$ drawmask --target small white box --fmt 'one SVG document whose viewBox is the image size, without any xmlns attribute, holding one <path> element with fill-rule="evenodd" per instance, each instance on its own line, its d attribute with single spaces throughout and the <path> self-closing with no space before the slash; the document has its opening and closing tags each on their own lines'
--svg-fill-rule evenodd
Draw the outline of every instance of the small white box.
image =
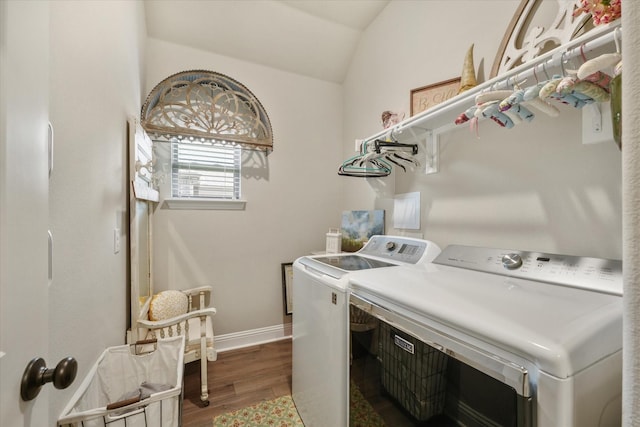
<svg viewBox="0 0 640 427">
<path fill-rule="evenodd" d="M 341 239 L 342 235 L 339 229 L 329 229 L 329 231 L 326 235 L 326 253 L 337 253 L 341 252 Z"/>
</svg>

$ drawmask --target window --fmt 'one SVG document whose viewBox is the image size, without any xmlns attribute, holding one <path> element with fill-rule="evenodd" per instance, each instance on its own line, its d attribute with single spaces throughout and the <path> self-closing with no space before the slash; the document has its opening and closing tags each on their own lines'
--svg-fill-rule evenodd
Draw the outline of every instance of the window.
<svg viewBox="0 0 640 427">
<path fill-rule="evenodd" d="M 221 146 L 183 142 L 173 139 L 171 143 L 171 192 L 173 198 L 209 199 L 240 200 L 241 154 L 241 149 L 234 146 Z"/>
<path fill-rule="evenodd" d="M 193 70 L 177 73 L 163 80 L 149 93 L 141 111 L 141 124 L 155 142 L 169 142 L 171 162 L 171 197 L 164 200 L 170 208 L 185 209 L 244 209 L 245 202 L 240 199 L 241 149 L 259 151 L 269 154 L 273 149 L 273 138 L 270 120 L 263 106 L 248 88 L 228 76 L 207 70 Z"/>
</svg>

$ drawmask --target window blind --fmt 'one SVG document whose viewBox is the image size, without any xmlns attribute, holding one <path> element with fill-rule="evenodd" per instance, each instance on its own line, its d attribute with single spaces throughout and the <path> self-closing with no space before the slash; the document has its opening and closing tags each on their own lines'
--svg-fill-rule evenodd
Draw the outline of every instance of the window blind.
<svg viewBox="0 0 640 427">
<path fill-rule="evenodd" d="M 236 200 L 240 198 L 241 155 L 241 149 L 234 146 L 219 146 L 204 144 L 195 144 L 187 142 L 179 142 L 174 140 L 171 144 L 171 159 L 172 177 L 171 182 L 172 194 L 173 198 L 200 198 Z"/>
</svg>

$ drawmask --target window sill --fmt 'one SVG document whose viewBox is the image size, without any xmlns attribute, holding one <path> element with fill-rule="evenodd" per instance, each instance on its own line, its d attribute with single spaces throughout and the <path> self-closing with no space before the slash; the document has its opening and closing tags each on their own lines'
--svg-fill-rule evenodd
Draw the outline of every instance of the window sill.
<svg viewBox="0 0 640 427">
<path fill-rule="evenodd" d="M 246 200 L 227 200 L 205 199 L 185 199 L 169 198 L 164 200 L 164 204 L 166 208 L 171 209 L 196 210 L 244 210 L 246 205 Z"/>
</svg>

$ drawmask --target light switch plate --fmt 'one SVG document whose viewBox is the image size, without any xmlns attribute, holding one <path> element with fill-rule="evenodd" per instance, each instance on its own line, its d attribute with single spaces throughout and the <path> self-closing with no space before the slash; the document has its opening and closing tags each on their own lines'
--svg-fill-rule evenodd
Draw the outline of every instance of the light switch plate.
<svg viewBox="0 0 640 427">
<path fill-rule="evenodd" d="M 120 229 L 115 227 L 114 232 L 113 242 L 114 250 L 114 254 L 118 254 L 120 251 L 121 246 L 120 233 Z"/>
</svg>

